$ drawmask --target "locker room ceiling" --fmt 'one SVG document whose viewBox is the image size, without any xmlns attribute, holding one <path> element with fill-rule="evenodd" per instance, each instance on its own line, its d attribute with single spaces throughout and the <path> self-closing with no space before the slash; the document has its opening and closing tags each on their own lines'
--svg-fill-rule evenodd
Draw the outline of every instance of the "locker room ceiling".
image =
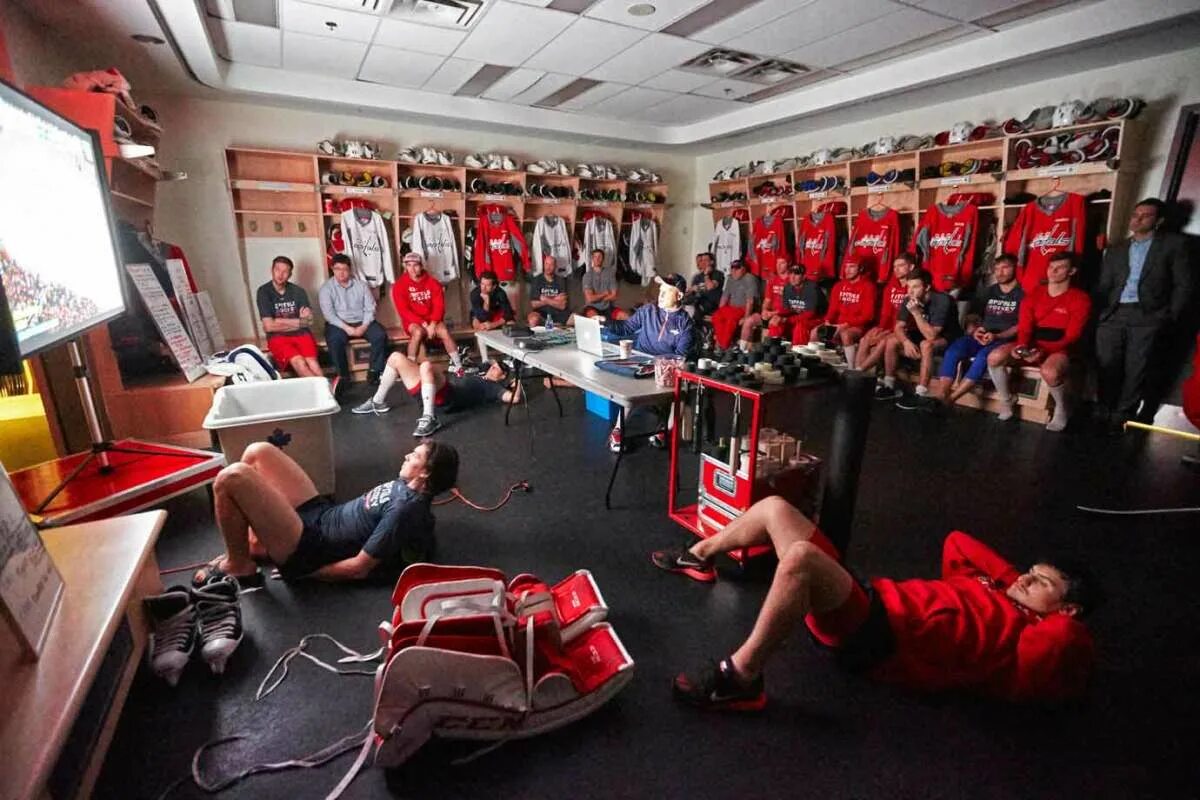
<svg viewBox="0 0 1200 800">
<path fill-rule="evenodd" d="M 911 93 L 953 97 L 955 91 L 1010 72 L 1042 77 L 1086 69 L 1100 54 L 1107 65 L 1146 55 L 1147 46 L 1173 50 L 1200 39 L 1200 0 L 803 0 L 528 0 L 82 0 L 69 6 L 20 0 L 31 15 L 63 32 L 87 33 L 88 48 L 103 51 L 107 42 L 114 62 L 126 65 L 135 86 L 154 90 L 195 92 L 197 83 L 221 93 L 251 95 L 282 105 L 339 104 L 367 113 L 481 127 L 500 127 L 616 143 L 636 142 L 662 149 L 742 134 L 755 135 L 781 123 L 820 117 Z M 159 34 L 170 46 L 129 46 L 129 34 Z"/>
</svg>

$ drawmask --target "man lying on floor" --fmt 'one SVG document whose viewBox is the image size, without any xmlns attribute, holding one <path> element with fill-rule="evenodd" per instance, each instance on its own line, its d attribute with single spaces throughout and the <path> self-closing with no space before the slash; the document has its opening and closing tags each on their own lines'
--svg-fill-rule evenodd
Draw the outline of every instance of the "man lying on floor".
<svg viewBox="0 0 1200 800">
<path fill-rule="evenodd" d="M 397 478 L 382 484 L 352 500 L 337 504 L 318 493 L 311 479 L 293 459 L 271 444 L 256 441 L 247 447 L 240 461 L 223 468 L 214 482 L 214 508 L 218 527 L 225 541 L 226 553 L 193 575 L 193 585 L 198 587 L 220 575 L 232 575 L 244 586 L 262 585 L 263 577 L 254 559 L 263 555 L 275 563 L 286 580 L 308 577 L 332 581 L 365 579 L 378 567 L 394 571 L 408 564 L 432 559 L 435 540 L 431 499 L 457 484 L 458 454 L 452 446 L 426 439 L 405 457 Z"/>
<path fill-rule="evenodd" d="M 696 674 L 680 674 L 673 683 L 677 699 L 708 709 L 759 710 L 766 705 L 762 667 L 799 621 L 804 620 L 814 640 L 833 651 L 840 666 L 920 691 L 969 691 L 1015 701 L 1052 701 L 1072 698 L 1085 692 L 1093 658 L 1093 642 L 1087 627 L 1077 619 L 1096 603 L 1096 590 L 1085 572 L 1060 564 L 1038 562 L 1023 574 L 985 545 L 960 531 L 950 533 L 943 546 L 942 577 L 934 580 L 877 578 L 864 583 L 844 567 L 836 549 L 812 522 L 781 497 L 762 499 L 718 534 L 689 548 L 654 552 L 654 565 L 702 581 L 716 580 L 712 560 L 718 553 L 770 543 L 779 558 L 774 578 L 750 637 L 730 656 Z"/>
<path fill-rule="evenodd" d="M 435 410 L 442 408 L 448 411 L 462 411 L 488 403 L 510 403 L 520 396 L 520 386 L 509 380 L 507 370 L 499 363 L 494 361 L 483 376 L 469 375 L 459 378 L 449 378 L 444 369 L 427 360 L 418 364 L 401 353 L 393 353 L 388 359 L 378 387 L 373 397 L 352 409 L 355 414 L 383 414 L 391 409 L 386 402 L 387 395 L 399 378 L 411 395 L 422 400 L 422 413 L 413 434 L 416 438 L 430 436 L 442 427 Z"/>
</svg>

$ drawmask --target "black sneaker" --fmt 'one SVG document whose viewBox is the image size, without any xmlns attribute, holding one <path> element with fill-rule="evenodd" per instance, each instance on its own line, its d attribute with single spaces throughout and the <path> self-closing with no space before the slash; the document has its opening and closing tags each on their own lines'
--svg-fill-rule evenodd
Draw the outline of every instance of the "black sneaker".
<svg viewBox="0 0 1200 800">
<path fill-rule="evenodd" d="M 685 546 L 680 548 L 655 551 L 651 554 L 652 563 L 661 569 L 680 574 L 701 582 L 715 582 L 717 575 L 712 562 L 700 559 L 694 555 Z"/>
<path fill-rule="evenodd" d="M 181 587 L 172 587 L 161 594 L 144 598 L 144 605 L 153 627 L 149 639 L 148 660 L 153 672 L 173 687 L 177 684 L 194 650 L 197 638 L 196 609 L 188 589 Z"/>
<path fill-rule="evenodd" d="M 229 575 L 205 584 L 202 588 L 193 590 L 202 657 L 214 674 L 222 674 L 229 658 L 237 648 L 243 637 L 242 615 L 239 600 L 240 587 L 236 579 Z"/>
<path fill-rule="evenodd" d="M 683 673 L 674 678 L 673 695 L 679 700 L 702 709 L 732 711 L 760 711 L 765 708 L 767 700 L 762 675 L 748 683 L 737 676 L 732 667 L 730 659 L 724 659 L 718 663 L 710 662 L 695 676 Z"/>
<path fill-rule="evenodd" d="M 895 400 L 903 395 L 902 391 L 895 387 L 889 387 L 881 383 L 876 386 L 874 394 L 875 399 L 880 400 Z"/>
<path fill-rule="evenodd" d="M 913 394 L 903 396 L 896 401 L 896 407 L 900 409 L 910 411 L 923 410 L 928 398 L 920 395 Z"/>
</svg>

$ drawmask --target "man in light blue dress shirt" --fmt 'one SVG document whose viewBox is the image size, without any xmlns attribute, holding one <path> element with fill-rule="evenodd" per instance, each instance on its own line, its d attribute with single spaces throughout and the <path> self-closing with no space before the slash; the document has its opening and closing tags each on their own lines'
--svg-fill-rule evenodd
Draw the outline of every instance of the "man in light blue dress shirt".
<svg viewBox="0 0 1200 800">
<path fill-rule="evenodd" d="M 325 336 L 331 360 L 343 382 L 348 382 L 351 377 L 347 346 L 351 338 L 365 338 L 370 346 L 368 381 L 372 385 L 378 383 L 388 357 L 388 334 L 376 318 L 376 300 L 366 283 L 352 276 L 350 259 L 344 254 L 333 255 L 332 266 L 333 276 L 322 285 L 319 291 L 319 303 L 325 322 Z"/>
</svg>

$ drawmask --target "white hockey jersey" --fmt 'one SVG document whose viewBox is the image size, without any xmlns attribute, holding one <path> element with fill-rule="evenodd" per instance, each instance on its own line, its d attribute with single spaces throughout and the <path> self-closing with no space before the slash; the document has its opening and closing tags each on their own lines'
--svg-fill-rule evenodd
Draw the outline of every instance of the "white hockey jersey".
<svg viewBox="0 0 1200 800">
<path fill-rule="evenodd" d="M 459 260 L 455 235 L 449 215 L 439 211 L 418 213 L 413 220 L 411 250 L 424 258 L 425 269 L 441 283 L 445 284 L 459 277 Z"/>
<path fill-rule="evenodd" d="M 352 263 L 354 275 L 373 288 L 379 287 L 383 282 L 394 283 L 395 277 L 390 246 L 384 221 L 377 211 L 361 208 L 351 208 L 341 214 L 341 228 L 347 251 Z"/>
<path fill-rule="evenodd" d="M 617 245 L 611 221 L 607 218 L 602 216 L 594 216 L 586 220 L 583 246 L 580 256 L 580 266 L 586 269 L 590 267 L 592 250 L 601 249 L 605 253 L 603 265 L 604 271 L 609 271 L 615 268 L 616 262 Z"/>
<path fill-rule="evenodd" d="M 708 250 L 714 257 L 716 269 L 727 275 L 732 261 L 742 257 L 742 246 L 741 223 L 735 218 L 731 216 L 726 216 L 716 222 Z"/>
<path fill-rule="evenodd" d="M 641 282 L 643 286 L 649 285 L 657 270 L 658 249 L 657 234 L 657 223 L 651 218 L 644 216 L 631 223 L 629 254 L 629 266 L 632 271 L 641 276 Z"/>
<path fill-rule="evenodd" d="M 571 246 L 565 221 L 557 216 L 547 215 L 537 219 L 531 244 L 532 258 L 532 275 L 541 275 L 543 257 L 548 254 L 554 257 L 556 265 L 556 274 L 560 276 L 569 276 L 572 271 L 572 262 Z"/>
</svg>

